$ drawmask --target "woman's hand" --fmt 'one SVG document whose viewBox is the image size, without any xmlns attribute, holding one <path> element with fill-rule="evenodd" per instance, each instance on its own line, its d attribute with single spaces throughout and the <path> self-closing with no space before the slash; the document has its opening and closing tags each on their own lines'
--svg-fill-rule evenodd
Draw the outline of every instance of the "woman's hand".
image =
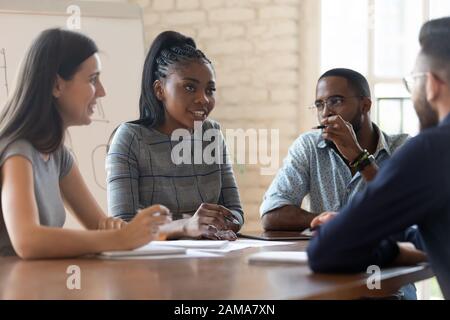
<svg viewBox="0 0 450 320">
<path fill-rule="evenodd" d="M 131 250 L 140 247 L 149 243 L 150 241 L 158 239 L 159 227 L 164 224 L 168 223 L 171 221 L 169 209 L 161 205 L 155 205 L 139 211 L 132 221 L 124 226 L 118 231 L 120 234 L 124 249 L 125 250 Z"/>
<path fill-rule="evenodd" d="M 105 217 L 99 221 L 98 229 L 101 230 L 105 230 L 120 229 L 124 227 L 124 226 L 128 223 L 123 220 L 119 218 L 109 217 Z"/>
<path fill-rule="evenodd" d="M 186 220 L 186 222 L 183 228 L 185 236 L 197 239 L 203 238 L 212 239 L 234 240 L 237 238 L 236 235 L 232 229 L 232 225 L 239 225 L 239 223 L 232 214 L 231 211 L 220 205 L 214 204 L 203 203 L 192 217 Z"/>
</svg>

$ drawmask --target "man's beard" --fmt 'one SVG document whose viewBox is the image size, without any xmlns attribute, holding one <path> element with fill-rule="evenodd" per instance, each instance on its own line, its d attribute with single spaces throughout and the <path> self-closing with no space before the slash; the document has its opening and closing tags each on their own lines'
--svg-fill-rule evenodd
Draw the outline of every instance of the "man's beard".
<svg viewBox="0 0 450 320">
<path fill-rule="evenodd" d="M 437 112 L 434 111 L 429 103 L 426 98 L 425 85 L 420 87 L 420 93 L 418 97 L 414 102 L 414 107 L 418 116 L 420 124 L 420 131 L 433 127 L 437 126 L 439 122 L 439 118 Z"/>
</svg>

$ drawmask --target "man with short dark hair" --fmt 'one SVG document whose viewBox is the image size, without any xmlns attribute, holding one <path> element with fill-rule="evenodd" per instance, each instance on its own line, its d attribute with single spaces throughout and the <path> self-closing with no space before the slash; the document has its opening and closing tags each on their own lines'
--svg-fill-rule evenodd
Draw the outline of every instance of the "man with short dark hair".
<svg viewBox="0 0 450 320">
<path fill-rule="evenodd" d="M 308 228 L 315 216 L 324 212 L 338 211 L 375 176 L 379 166 L 407 139 L 407 134 L 395 135 L 388 135 L 380 130 L 370 119 L 371 100 L 369 86 L 366 79 L 358 72 L 348 69 L 339 68 L 327 71 L 318 80 L 314 105 L 323 130 L 303 133 L 292 145 L 282 167 L 266 193 L 260 209 L 264 230 L 302 230 Z M 300 207 L 303 199 L 308 194 L 310 198 L 310 213 Z"/>
<path fill-rule="evenodd" d="M 405 82 L 412 95 L 415 108 L 421 124 L 421 133 L 406 143 L 384 166 L 373 181 L 332 219 L 319 227 L 308 248 L 309 263 L 312 270 L 316 272 L 354 272 L 365 271 L 368 266 L 375 265 L 382 267 L 393 264 L 415 264 L 429 259 L 445 298 L 450 300 L 450 123 L 450 17 L 430 21 L 423 25 L 419 38 L 421 49 L 416 62 L 415 70 Z M 391 236 L 413 225 L 417 225 L 427 256 L 422 252 L 412 247 L 396 241 Z"/>
</svg>

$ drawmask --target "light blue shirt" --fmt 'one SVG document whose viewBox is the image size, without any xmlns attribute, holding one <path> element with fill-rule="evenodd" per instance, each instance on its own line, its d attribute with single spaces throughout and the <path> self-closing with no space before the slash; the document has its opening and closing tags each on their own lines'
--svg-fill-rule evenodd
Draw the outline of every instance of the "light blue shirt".
<svg viewBox="0 0 450 320">
<path fill-rule="evenodd" d="M 356 194 L 366 186 L 366 182 L 358 171 L 353 177 L 351 170 L 335 150 L 327 146 L 320 132 L 308 132 L 299 136 L 290 148 L 287 156 L 284 160 L 282 168 L 278 172 L 265 195 L 260 210 L 261 216 L 270 211 L 286 205 L 293 205 L 300 206 L 305 196 L 309 195 L 310 205 L 309 211 L 315 213 L 321 213 L 325 211 L 339 211 Z M 379 133 L 379 141 L 374 155 L 377 165 L 381 166 L 383 161 L 387 160 L 393 152 L 403 144 L 408 138 L 407 134 L 388 135 L 380 130 L 374 123 L 375 130 Z"/>
</svg>

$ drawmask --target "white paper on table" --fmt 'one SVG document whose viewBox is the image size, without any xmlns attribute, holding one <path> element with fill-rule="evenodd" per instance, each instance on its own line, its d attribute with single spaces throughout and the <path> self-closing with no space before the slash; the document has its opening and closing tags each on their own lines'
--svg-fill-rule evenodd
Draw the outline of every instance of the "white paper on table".
<svg viewBox="0 0 450 320">
<path fill-rule="evenodd" d="M 215 253 L 206 252 L 198 250 L 192 249 L 187 249 L 185 254 L 156 255 L 136 256 L 120 256 L 112 257 L 98 256 L 102 259 L 121 260 L 159 260 L 163 259 L 186 258 L 213 258 L 222 257 L 222 255 Z"/>
<path fill-rule="evenodd" d="M 125 257 L 134 256 L 147 256 L 156 255 L 160 256 L 162 255 L 185 254 L 186 250 L 185 248 L 169 246 L 164 246 L 156 245 L 152 242 L 148 244 L 133 250 L 119 251 L 106 251 L 99 254 L 100 257 L 107 258 Z"/>
<path fill-rule="evenodd" d="M 165 246 L 169 246 L 182 247 L 188 249 L 218 249 L 225 248 L 229 242 L 228 240 L 168 240 L 166 241 L 152 241 L 151 244 Z"/>
<path fill-rule="evenodd" d="M 249 263 L 254 262 L 268 262 L 289 263 L 296 263 L 303 264 L 307 263 L 308 259 L 306 252 L 296 251 L 266 251 L 255 253 L 249 256 L 248 261 Z"/>
<path fill-rule="evenodd" d="M 246 249 L 246 248 L 257 247 L 274 246 L 295 244 L 295 242 L 268 241 L 262 240 L 240 239 L 233 241 L 229 241 L 226 247 L 215 249 L 198 249 L 200 250 L 209 252 L 220 253 L 226 253 L 234 251 Z"/>
<path fill-rule="evenodd" d="M 248 239 L 247 239 L 237 239 L 239 240 L 234 241 L 242 244 L 246 244 L 249 247 L 259 247 L 271 246 L 288 245 L 297 243 L 295 242 L 275 241 L 264 240 Z"/>
</svg>

